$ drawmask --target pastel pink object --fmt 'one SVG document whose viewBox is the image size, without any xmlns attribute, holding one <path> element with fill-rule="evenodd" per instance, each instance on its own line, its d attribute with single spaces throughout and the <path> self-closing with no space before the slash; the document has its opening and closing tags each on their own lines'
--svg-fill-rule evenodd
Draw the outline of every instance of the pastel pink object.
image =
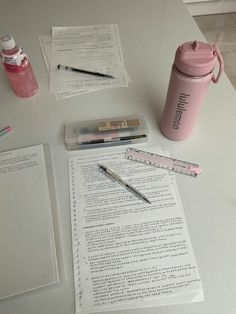
<svg viewBox="0 0 236 314">
<path fill-rule="evenodd" d="M 193 176 L 196 176 L 202 173 L 201 169 L 200 169 L 199 165 L 169 157 L 162 155 L 151 153 L 133 148 L 128 148 L 127 152 L 126 153 L 126 157 L 127 159 L 150 165 L 157 167 L 166 169 L 171 171 L 175 171 L 181 173 Z"/>
<path fill-rule="evenodd" d="M 16 95 L 23 98 L 30 97 L 37 93 L 39 87 L 37 82 L 31 65 L 27 56 L 24 52 L 23 49 L 17 46 L 12 36 L 7 35 L 2 37 L 1 41 L 3 48 L 1 52 L 1 57 L 3 65 L 9 80 L 14 91 Z"/>
<path fill-rule="evenodd" d="M 174 140 L 184 140 L 190 136 L 195 125 L 197 118 L 207 92 L 210 82 L 213 81 L 214 83 L 218 82 L 223 70 L 224 64 L 223 59 L 218 48 L 214 45 L 204 43 L 197 41 L 185 43 L 178 47 L 175 55 L 175 59 L 172 68 L 163 117 L 161 123 L 161 129 L 163 134 L 168 138 Z M 218 73 L 215 78 L 213 71 L 218 61 L 219 65 Z"/>
</svg>

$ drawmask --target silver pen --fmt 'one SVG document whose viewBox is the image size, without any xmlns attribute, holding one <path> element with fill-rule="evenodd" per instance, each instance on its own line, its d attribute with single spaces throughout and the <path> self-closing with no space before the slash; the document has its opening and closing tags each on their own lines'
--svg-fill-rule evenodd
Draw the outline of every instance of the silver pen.
<svg viewBox="0 0 236 314">
<path fill-rule="evenodd" d="M 122 180 L 119 176 L 103 165 L 99 164 L 98 165 L 99 171 L 100 171 L 104 174 L 110 179 L 113 181 L 117 182 L 122 186 L 124 187 L 129 191 L 135 195 L 135 196 L 144 201 L 147 203 L 151 204 L 151 202 L 141 193 L 129 184 Z"/>
</svg>

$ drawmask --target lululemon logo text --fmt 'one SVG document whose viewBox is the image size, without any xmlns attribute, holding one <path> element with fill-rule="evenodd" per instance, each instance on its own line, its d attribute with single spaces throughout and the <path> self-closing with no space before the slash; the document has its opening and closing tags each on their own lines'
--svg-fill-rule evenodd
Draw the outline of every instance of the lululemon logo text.
<svg viewBox="0 0 236 314">
<path fill-rule="evenodd" d="M 172 128 L 177 130 L 178 129 L 181 122 L 182 117 L 185 111 L 187 110 L 186 107 L 189 104 L 188 99 L 191 96 L 189 95 L 184 93 L 180 93 L 178 100 L 177 107 L 175 114 L 175 117 L 172 126 Z"/>
</svg>

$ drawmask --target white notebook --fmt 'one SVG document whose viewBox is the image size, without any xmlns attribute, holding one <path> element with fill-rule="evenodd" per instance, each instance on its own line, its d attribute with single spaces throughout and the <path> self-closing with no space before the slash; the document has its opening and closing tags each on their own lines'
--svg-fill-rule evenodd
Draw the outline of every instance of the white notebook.
<svg viewBox="0 0 236 314">
<path fill-rule="evenodd" d="M 53 230 L 50 191 L 48 181 L 43 144 L 30 147 L 22 148 L 11 151 L 0 153 L 0 256 L 0 299 L 6 298 L 15 295 L 52 284 L 58 282 L 58 272 Z"/>
</svg>

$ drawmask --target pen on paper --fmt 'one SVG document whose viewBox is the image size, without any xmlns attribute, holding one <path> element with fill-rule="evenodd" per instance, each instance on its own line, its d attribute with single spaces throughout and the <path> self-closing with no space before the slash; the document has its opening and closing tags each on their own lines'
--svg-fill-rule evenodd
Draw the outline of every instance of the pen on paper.
<svg viewBox="0 0 236 314">
<path fill-rule="evenodd" d="M 0 137 L 12 131 L 13 129 L 9 126 L 6 127 L 0 130 Z"/>
<path fill-rule="evenodd" d="M 146 196 L 145 196 L 137 190 L 132 186 L 124 181 L 116 174 L 106 167 L 104 165 L 98 164 L 98 169 L 99 167 L 100 172 L 107 176 L 107 177 L 113 181 L 117 182 L 118 183 L 132 193 L 138 198 L 146 202 L 147 203 L 151 204 L 151 203 L 147 198 Z"/>
<path fill-rule="evenodd" d="M 86 70 L 72 67 L 59 64 L 58 65 L 57 67 L 60 71 L 60 69 L 65 70 L 73 71 L 82 73 L 96 76 L 108 78 L 115 78 L 111 75 L 102 73 L 93 71 Z"/>
</svg>

